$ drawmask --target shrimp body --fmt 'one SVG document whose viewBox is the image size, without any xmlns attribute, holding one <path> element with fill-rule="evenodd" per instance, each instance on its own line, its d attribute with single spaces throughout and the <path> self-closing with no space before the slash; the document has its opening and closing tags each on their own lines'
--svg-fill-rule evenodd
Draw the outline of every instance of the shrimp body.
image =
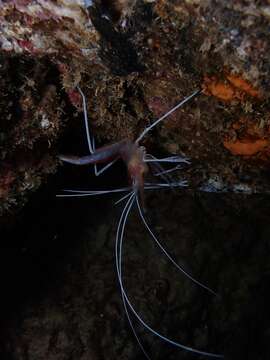
<svg viewBox="0 0 270 360">
<path fill-rule="evenodd" d="M 131 181 L 134 192 L 139 192 L 140 199 L 142 203 L 144 209 L 144 176 L 148 171 L 148 167 L 144 159 L 145 157 L 145 147 L 139 146 L 136 142 L 134 143 L 130 143 L 126 145 L 125 151 L 122 155 L 122 159 L 123 159 L 127 166 L 128 174 Z"/>
<path fill-rule="evenodd" d="M 127 142 L 128 141 L 124 140 L 122 141 L 96 149 L 94 153 L 82 157 L 74 156 L 70 156 L 62 155 L 58 156 L 60 160 L 61 160 L 68 163 L 76 165 L 86 165 L 91 164 L 106 163 L 110 161 L 114 160 L 118 158 L 121 152 L 121 149 L 125 148 Z"/>
<path fill-rule="evenodd" d="M 94 153 L 83 157 L 71 156 L 60 155 L 59 159 L 65 162 L 77 165 L 83 165 L 103 163 L 121 158 L 125 162 L 130 180 L 135 191 L 139 191 L 141 199 L 143 200 L 144 179 L 144 175 L 148 172 L 148 167 L 145 161 L 144 162 L 145 151 L 144 147 L 138 145 L 136 142 L 134 143 L 129 140 L 124 140 L 119 142 L 96 149 Z"/>
</svg>

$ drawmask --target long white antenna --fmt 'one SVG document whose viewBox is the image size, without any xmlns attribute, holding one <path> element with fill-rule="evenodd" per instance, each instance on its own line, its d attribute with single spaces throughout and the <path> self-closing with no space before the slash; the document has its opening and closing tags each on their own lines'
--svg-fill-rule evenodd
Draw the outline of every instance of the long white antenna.
<svg viewBox="0 0 270 360">
<path fill-rule="evenodd" d="M 197 90 L 194 92 L 179 103 L 173 108 L 162 116 L 162 117 L 157 120 L 143 131 L 139 137 L 137 138 L 136 143 L 137 143 L 154 127 L 160 122 L 166 118 L 183 105 L 201 92 L 201 90 Z"/>
</svg>

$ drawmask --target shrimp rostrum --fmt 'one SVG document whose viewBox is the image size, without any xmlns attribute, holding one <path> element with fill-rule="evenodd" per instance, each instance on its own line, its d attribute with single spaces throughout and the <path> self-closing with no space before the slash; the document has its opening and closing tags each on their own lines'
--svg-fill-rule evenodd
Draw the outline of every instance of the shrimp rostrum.
<svg viewBox="0 0 270 360">
<path fill-rule="evenodd" d="M 122 265 L 123 259 L 122 259 L 124 235 L 127 220 L 132 208 L 136 206 L 141 220 L 152 239 L 170 263 L 174 266 L 194 283 L 215 296 L 217 295 L 214 291 L 197 280 L 173 259 L 154 233 L 146 219 L 144 211 L 144 192 L 150 190 L 174 188 L 182 188 L 187 186 L 186 181 L 174 181 L 171 175 L 173 172 L 182 168 L 183 164 L 189 164 L 189 159 L 179 156 L 171 156 L 163 158 L 157 158 L 152 155 L 147 153 L 145 149 L 140 143 L 144 136 L 162 121 L 179 108 L 199 94 L 201 90 L 196 90 L 144 130 L 134 142 L 126 139 L 116 143 L 96 149 L 94 136 L 90 132 L 87 114 L 86 100 L 82 90 L 78 87 L 83 103 L 84 123 L 89 150 L 89 154 L 81 157 L 61 155 L 59 157 L 62 161 L 76 165 L 93 165 L 96 176 L 100 175 L 119 159 L 125 163 L 130 181 L 130 186 L 117 189 L 97 191 L 65 190 L 66 193 L 58 196 L 63 197 L 74 196 L 78 197 L 91 196 L 113 193 L 127 193 L 116 202 L 126 201 L 118 223 L 115 242 L 115 253 L 117 277 L 119 282 L 122 300 L 125 312 L 130 326 L 136 339 L 146 358 L 151 359 L 145 350 L 137 333 L 133 322 L 135 320 L 143 327 L 153 335 L 165 342 L 173 346 L 195 354 L 216 358 L 223 358 L 223 355 L 200 350 L 183 344 L 164 335 L 153 328 L 147 323 L 143 319 L 134 307 L 126 291 L 123 281 Z M 162 179 L 160 182 L 145 182 L 145 177 L 149 171 L 156 177 Z M 167 164 L 172 167 L 165 170 L 162 164 Z M 107 164 L 102 168 L 98 168 L 97 164 Z"/>
</svg>

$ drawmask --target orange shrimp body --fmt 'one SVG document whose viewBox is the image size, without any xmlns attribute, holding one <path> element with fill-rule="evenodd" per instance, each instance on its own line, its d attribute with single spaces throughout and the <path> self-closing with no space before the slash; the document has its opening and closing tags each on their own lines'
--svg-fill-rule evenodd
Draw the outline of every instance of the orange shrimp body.
<svg viewBox="0 0 270 360">
<path fill-rule="evenodd" d="M 148 170 L 148 166 L 144 160 L 145 154 L 145 147 L 140 146 L 136 143 L 127 142 L 126 146 L 123 153 L 121 157 L 127 166 L 128 173 L 133 185 L 134 191 L 138 191 L 143 205 L 144 205 L 144 177 Z"/>
</svg>

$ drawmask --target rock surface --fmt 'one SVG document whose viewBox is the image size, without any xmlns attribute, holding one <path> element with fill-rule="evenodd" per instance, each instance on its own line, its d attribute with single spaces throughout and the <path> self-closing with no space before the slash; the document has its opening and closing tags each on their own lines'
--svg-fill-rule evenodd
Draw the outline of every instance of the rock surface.
<svg viewBox="0 0 270 360">
<path fill-rule="evenodd" d="M 134 139 L 151 121 L 165 112 L 185 96 L 200 88 L 203 94 L 176 112 L 145 139 L 145 145 L 157 150 L 186 155 L 192 160 L 192 167 L 186 173 L 193 187 L 209 191 L 221 191 L 268 192 L 269 167 L 269 58 L 270 42 L 268 34 L 270 17 L 270 5 L 268 1 L 228 1 L 224 2 L 208 1 L 117 1 L 109 2 L 102 0 L 94 2 L 72 1 L 22 1 L 1 2 L 0 14 L 1 24 L 0 42 L 1 52 L 0 86 L 1 96 L 1 178 L 0 182 L 1 210 L 13 209 L 15 204 L 22 205 L 33 189 L 37 188 L 56 167 L 55 146 L 61 129 L 67 121 L 72 122 L 74 109 L 81 111 L 81 99 L 75 86 L 80 85 L 88 101 L 88 110 L 94 134 L 105 142 L 113 142 L 127 137 Z"/>
</svg>

